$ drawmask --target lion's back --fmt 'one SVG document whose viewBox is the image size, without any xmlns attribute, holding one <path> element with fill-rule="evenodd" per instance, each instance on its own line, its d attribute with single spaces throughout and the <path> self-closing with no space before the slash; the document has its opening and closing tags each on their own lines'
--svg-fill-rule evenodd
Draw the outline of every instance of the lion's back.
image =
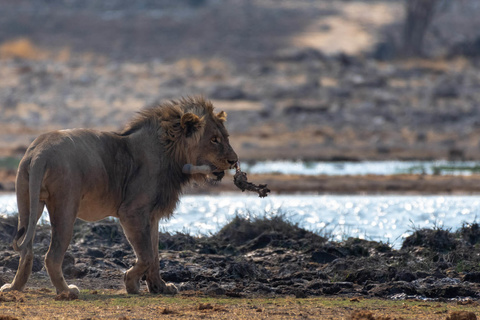
<svg viewBox="0 0 480 320">
<path fill-rule="evenodd" d="M 111 189 L 115 183 L 114 178 L 123 172 L 119 169 L 128 165 L 119 163 L 119 157 L 124 162 L 129 158 L 118 154 L 125 154 L 126 147 L 120 136 L 110 133 L 84 129 L 72 129 L 49 132 L 41 135 L 32 142 L 19 166 L 19 174 L 33 170 L 44 170 L 44 184 L 53 189 L 56 185 L 59 189 L 66 185 L 76 185 L 84 189 L 101 187 L 105 189 Z"/>
</svg>

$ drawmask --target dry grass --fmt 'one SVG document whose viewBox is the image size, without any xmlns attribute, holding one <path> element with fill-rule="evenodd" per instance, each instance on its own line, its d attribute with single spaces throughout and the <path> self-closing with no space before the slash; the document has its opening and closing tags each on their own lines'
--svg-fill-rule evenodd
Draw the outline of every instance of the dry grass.
<svg viewBox="0 0 480 320">
<path fill-rule="evenodd" d="M 43 59 L 46 55 L 45 51 L 35 46 L 29 39 L 25 38 L 19 38 L 14 40 L 6 41 L 0 45 L 0 58 L 19 58 L 37 60 Z"/>
<path fill-rule="evenodd" d="M 409 301 L 395 301 L 375 299 L 349 298 L 327 298 L 321 297 L 301 299 L 291 297 L 244 299 L 221 297 L 206 297 L 194 292 L 186 292 L 175 297 L 145 294 L 134 296 L 111 290 L 82 292 L 79 300 L 67 301 L 56 301 L 54 293 L 47 289 L 27 290 L 23 293 L 0 293 L 0 319 L 46 319 L 156 319 L 162 317 L 174 319 L 184 318 L 233 319 L 369 319 L 377 320 L 384 319 L 443 319 L 463 313 L 468 314 L 472 317 L 474 312 L 478 311 L 478 303 L 474 302 L 469 303 Z"/>
</svg>

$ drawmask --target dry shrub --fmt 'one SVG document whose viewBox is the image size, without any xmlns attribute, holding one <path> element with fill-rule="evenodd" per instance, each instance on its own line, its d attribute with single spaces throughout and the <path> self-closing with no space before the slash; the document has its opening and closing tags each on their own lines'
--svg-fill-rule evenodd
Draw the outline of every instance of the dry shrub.
<svg viewBox="0 0 480 320">
<path fill-rule="evenodd" d="M 440 229 L 423 229 L 417 230 L 411 235 L 407 237 L 404 241 L 402 245 L 402 249 L 406 249 L 412 247 L 421 247 L 428 248 L 436 252 L 444 252 L 449 251 L 457 247 L 457 242 L 455 238 L 455 235 L 448 230 Z"/>
<path fill-rule="evenodd" d="M 457 231 L 462 239 L 468 243 L 466 244 L 472 245 L 472 246 L 480 242 L 480 224 L 476 222 L 469 224 L 464 223 L 460 230 Z"/>
<path fill-rule="evenodd" d="M 228 244 L 236 246 L 240 246 L 245 245 L 253 240 L 257 239 L 257 242 L 266 242 L 263 244 L 268 244 L 271 240 L 275 240 L 279 241 L 283 240 L 294 241 L 304 240 L 310 245 L 321 244 L 325 243 L 327 239 L 304 229 L 289 221 L 284 216 L 280 215 L 279 216 L 248 219 L 243 217 L 237 216 L 229 223 L 222 228 L 213 238 L 217 241 L 223 244 Z M 263 247 L 260 244 L 256 247 Z"/>
<path fill-rule="evenodd" d="M 472 312 L 464 311 L 454 311 L 448 316 L 447 316 L 446 320 L 475 320 L 477 319 L 476 315 Z"/>
<path fill-rule="evenodd" d="M 44 57 L 46 53 L 42 50 L 34 45 L 29 39 L 25 38 L 20 38 L 8 41 L 7 41 L 0 45 L 0 58 L 13 58 L 34 59 L 32 60 L 40 59 Z"/>
</svg>

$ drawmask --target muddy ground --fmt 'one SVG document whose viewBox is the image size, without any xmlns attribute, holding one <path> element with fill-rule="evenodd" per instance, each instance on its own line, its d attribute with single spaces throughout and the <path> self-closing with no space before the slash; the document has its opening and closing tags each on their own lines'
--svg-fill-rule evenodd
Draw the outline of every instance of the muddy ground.
<svg viewBox="0 0 480 320">
<path fill-rule="evenodd" d="M 197 238 L 181 233 L 171 234 L 161 232 L 159 242 L 161 274 L 164 280 L 175 283 L 181 293 L 196 292 L 210 296 L 249 297 L 286 295 L 298 297 L 322 296 L 327 295 L 378 297 L 395 299 L 416 298 L 443 299 L 478 299 L 480 290 L 480 228 L 478 224 L 466 225 L 456 231 L 438 229 L 430 230 L 417 230 L 404 240 L 401 249 L 395 250 L 387 244 L 351 238 L 341 242 L 333 242 L 319 235 L 302 229 L 278 217 L 269 219 L 261 218 L 251 221 L 236 217 L 215 235 Z M 110 221 L 94 223 L 77 222 L 74 236 L 63 264 L 63 269 L 68 282 L 77 284 L 82 289 L 108 289 L 123 290 L 123 274 L 135 261 L 135 257 L 118 223 Z M 12 280 L 18 264 L 18 254 L 14 252 L 9 244 L 15 231 L 15 218 L 0 219 L 0 265 L 2 269 L 0 276 L 0 285 Z M 48 226 L 37 227 L 34 249 L 33 275 L 27 286 L 35 288 L 51 288 L 43 263 L 43 257 L 48 247 L 50 235 Z M 144 282 L 141 290 L 147 290 Z"/>
</svg>

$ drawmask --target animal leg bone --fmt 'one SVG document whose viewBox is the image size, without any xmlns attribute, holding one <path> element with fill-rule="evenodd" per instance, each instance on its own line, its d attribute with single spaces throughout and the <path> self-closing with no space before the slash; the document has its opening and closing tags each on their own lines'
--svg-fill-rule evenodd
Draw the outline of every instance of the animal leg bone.
<svg viewBox="0 0 480 320">
<path fill-rule="evenodd" d="M 206 165 L 202 165 L 198 166 L 190 164 L 185 164 L 182 169 L 182 172 L 186 174 L 199 174 L 197 173 L 204 174 L 208 174 L 212 173 L 210 166 Z"/>
</svg>

